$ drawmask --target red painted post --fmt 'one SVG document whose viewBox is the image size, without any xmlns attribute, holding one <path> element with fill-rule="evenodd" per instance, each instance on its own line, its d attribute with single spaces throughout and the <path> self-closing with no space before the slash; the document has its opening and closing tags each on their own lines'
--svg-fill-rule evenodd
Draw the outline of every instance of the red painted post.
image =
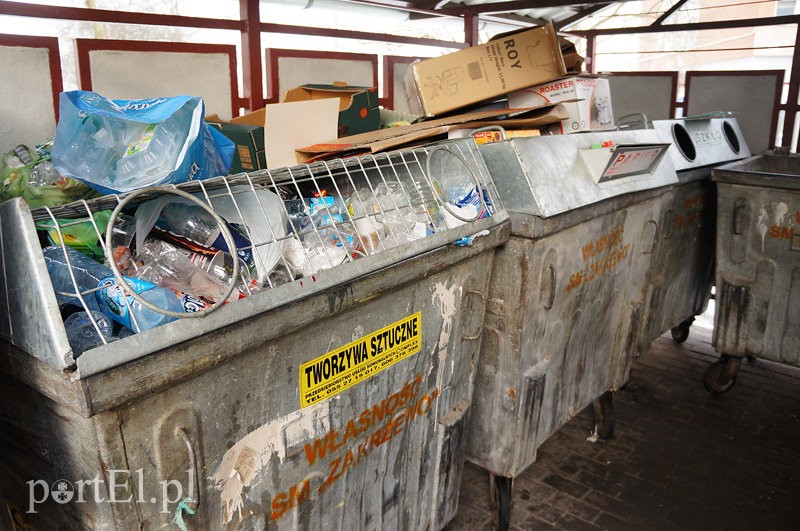
<svg viewBox="0 0 800 531">
<path fill-rule="evenodd" d="M 262 84 L 263 74 L 261 54 L 261 28 L 259 0 L 240 0 L 240 17 L 244 24 L 244 28 L 241 35 L 243 68 L 243 86 L 246 105 L 249 110 L 255 110 L 264 107 L 264 93 Z"/>
<path fill-rule="evenodd" d="M 465 13 L 463 18 L 464 24 L 465 43 L 471 46 L 475 46 L 479 44 L 479 16 L 469 13 Z"/>
<path fill-rule="evenodd" d="M 792 64 L 786 103 L 784 107 L 785 111 L 783 127 L 782 145 L 792 147 L 792 138 L 796 116 L 798 109 L 798 99 L 800 96 L 800 25 L 798 25 L 796 31 L 796 39 L 793 51 L 793 55 Z M 780 106 L 780 100 L 776 103 Z M 773 131 L 773 136 L 776 132 L 777 131 Z"/>
<path fill-rule="evenodd" d="M 587 45 L 586 64 L 588 73 L 596 73 L 596 68 L 595 64 L 596 60 L 596 34 L 590 32 L 586 32 L 585 36 L 587 40 Z"/>
</svg>

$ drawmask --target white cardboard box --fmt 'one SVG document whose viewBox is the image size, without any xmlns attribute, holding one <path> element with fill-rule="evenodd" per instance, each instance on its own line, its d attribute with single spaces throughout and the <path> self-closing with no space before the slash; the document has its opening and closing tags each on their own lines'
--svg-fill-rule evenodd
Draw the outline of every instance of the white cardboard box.
<svg viewBox="0 0 800 531">
<path fill-rule="evenodd" d="M 562 104 L 567 111 L 569 116 L 551 128 L 552 132 L 564 134 L 593 130 L 609 130 L 615 127 L 611 105 L 609 82 L 607 78 L 581 75 L 563 78 L 517 91 L 508 94 L 509 108 L 516 108 L 538 106 L 550 103 L 567 102 Z"/>
</svg>

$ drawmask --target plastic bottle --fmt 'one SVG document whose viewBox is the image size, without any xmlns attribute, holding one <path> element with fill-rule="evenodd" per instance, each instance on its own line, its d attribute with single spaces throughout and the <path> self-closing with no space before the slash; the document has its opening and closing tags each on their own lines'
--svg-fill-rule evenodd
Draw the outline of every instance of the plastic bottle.
<svg viewBox="0 0 800 531">
<path fill-rule="evenodd" d="M 416 179 L 412 178 L 412 184 L 404 187 L 407 195 L 411 199 L 412 207 L 414 210 L 417 223 L 424 223 L 427 236 L 440 232 L 448 228 L 446 224 L 438 203 L 434 197 L 433 192 L 425 179 L 420 177 Z M 422 232 L 415 225 L 414 232 L 416 234 Z"/>
<path fill-rule="evenodd" d="M 163 287 L 199 297 L 204 297 L 213 301 L 220 301 L 227 290 L 228 285 L 212 274 L 204 270 L 191 260 L 189 252 L 181 250 L 163 241 L 148 239 L 142 247 L 137 250 L 136 260 L 142 263 L 136 268 L 138 277 Z M 238 297 L 238 293 L 235 289 L 232 295 L 235 301 Z M 182 305 L 186 310 L 186 304 Z"/>
<path fill-rule="evenodd" d="M 77 289 L 83 292 L 97 288 L 101 289 L 83 296 L 89 309 L 101 312 L 131 330 L 145 330 L 170 322 L 176 319 L 144 307 L 130 295 L 125 294 L 121 287 L 117 285 L 110 269 L 67 246 L 67 252 L 77 284 Z M 78 296 L 59 295 L 58 292 L 75 293 L 75 288 L 70 276 L 70 269 L 62 248 L 58 246 L 51 246 L 43 250 L 45 261 L 58 301 L 81 306 Z M 184 311 L 181 303 L 172 291 L 135 278 L 125 277 L 130 286 L 146 300 L 163 309 L 178 312 Z M 135 317 L 135 325 L 130 313 Z"/>
<path fill-rule="evenodd" d="M 105 342 L 110 342 L 114 339 L 113 334 L 113 325 L 111 319 L 105 315 L 97 311 L 91 311 L 91 319 L 88 312 L 80 311 L 69 315 L 64 322 L 70 346 L 73 352 L 73 357 L 76 359 L 85 351 L 101 345 Z M 100 331 L 99 335 L 97 330 L 92 322 L 92 318 L 96 323 Z"/>
<path fill-rule="evenodd" d="M 204 246 L 224 251 L 229 251 L 229 247 L 222 234 L 219 226 L 214 218 L 204 209 L 198 205 L 179 203 L 172 203 L 165 206 L 161 213 L 161 217 L 167 230 L 192 240 Z M 251 270 L 255 265 L 252 243 L 240 232 L 232 224 L 228 223 L 228 227 L 237 249 L 237 254 Z"/>
</svg>

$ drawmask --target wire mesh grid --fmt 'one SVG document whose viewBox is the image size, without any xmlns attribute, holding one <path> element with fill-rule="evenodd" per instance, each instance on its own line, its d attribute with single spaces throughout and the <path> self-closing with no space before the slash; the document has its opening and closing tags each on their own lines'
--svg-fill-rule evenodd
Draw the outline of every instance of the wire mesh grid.
<svg viewBox="0 0 800 531">
<path fill-rule="evenodd" d="M 67 332 L 74 354 L 179 318 L 202 317 L 226 303 L 329 269 L 493 214 L 500 208 L 495 187 L 472 140 L 461 140 L 384 153 L 255 172 L 84 200 L 58 207 L 37 209 L 31 213 L 40 235 L 50 276 L 65 320 L 73 313 L 81 313 L 83 331 Z M 150 295 L 159 291 L 170 290 L 180 304 L 167 305 Z M 74 333 L 90 338 L 88 349 L 72 341 Z M 94 261 L 86 265 L 86 255 L 94 255 Z"/>
</svg>

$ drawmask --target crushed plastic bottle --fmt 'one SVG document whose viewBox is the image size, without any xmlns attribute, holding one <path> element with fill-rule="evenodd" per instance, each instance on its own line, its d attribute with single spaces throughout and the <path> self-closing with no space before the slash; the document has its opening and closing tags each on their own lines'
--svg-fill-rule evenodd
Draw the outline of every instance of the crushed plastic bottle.
<svg viewBox="0 0 800 531">
<path fill-rule="evenodd" d="M 75 250 L 70 247 L 65 248 L 71 264 L 68 264 L 63 249 L 57 245 L 43 249 L 45 261 L 58 302 L 82 306 L 76 295 L 65 295 L 75 293 L 76 287 L 70 276 L 71 268 L 77 283 L 77 289 L 81 292 L 97 290 L 82 296 L 89 309 L 101 312 L 129 329 L 146 330 L 175 320 L 176 318 L 159 313 L 143 306 L 118 285 L 110 269 Z M 128 284 L 147 301 L 161 308 L 177 312 L 184 311 L 179 300 L 172 291 L 139 279 L 126 277 Z"/>
<path fill-rule="evenodd" d="M 110 342 L 114 339 L 112 321 L 105 315 L 97 311 L 91 310 L 91 316 L 86 311 L 80 311 L 72 314 L 67 317 L 64 322 L 68 340 L 73 352 L 73 357 L 76 359 L 84 352 L 101 345 Z M 101 334 L 98 334 L 97 328 L 99 328 Z M 94 323 L 98 324 L 96 328 Z"/>
</svg>

